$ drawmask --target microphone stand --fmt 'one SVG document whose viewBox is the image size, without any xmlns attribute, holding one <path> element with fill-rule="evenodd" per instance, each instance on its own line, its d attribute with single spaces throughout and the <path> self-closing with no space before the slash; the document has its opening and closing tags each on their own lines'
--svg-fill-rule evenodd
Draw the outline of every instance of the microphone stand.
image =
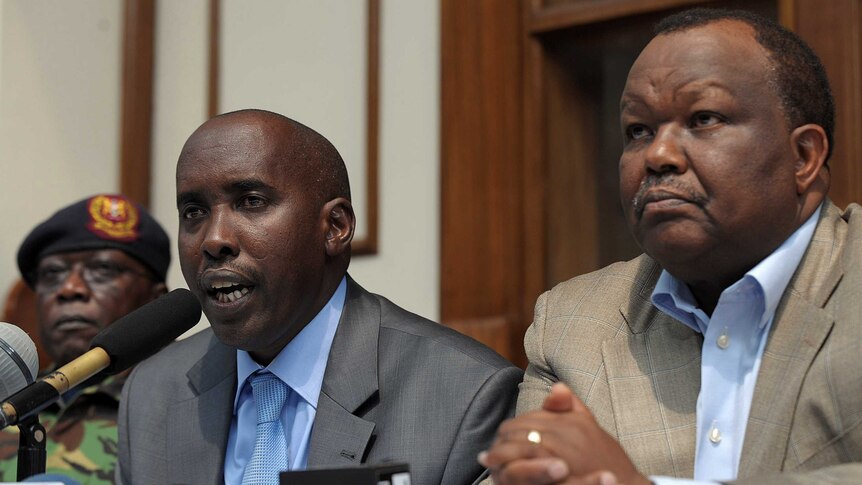
<svg viewBox="0 0 862 485">
<path fill-rule="evenodd" d="M 18 425 L 20 431 L 19 440 L 19 445 L 17 461 L 17 481 L 22 481 L 31 476 L 36 474 L 45 473 L 46 465 L 46 432 L 44 427 L 39 423 L 38 414 L 36 414 L 21 421 Z"/>
</svg>

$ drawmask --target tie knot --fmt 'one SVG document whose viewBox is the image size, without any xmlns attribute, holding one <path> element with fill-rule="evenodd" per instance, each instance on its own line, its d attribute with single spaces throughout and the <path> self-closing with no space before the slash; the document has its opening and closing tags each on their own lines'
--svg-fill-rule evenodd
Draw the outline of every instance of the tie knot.
<svg viewBox="0 0 862 485">
<path fill-rule="evenodd" d="M 257 416 L 258 424 L 275 421 L 280 419 L 281 410 L 286 400 L 288 393 L 288 386 L 276 376 L 269 372 L 256 374 L 251 378 L 250 383 L 252 387 L 253 396 L 257 410 Z"/>
</svg>

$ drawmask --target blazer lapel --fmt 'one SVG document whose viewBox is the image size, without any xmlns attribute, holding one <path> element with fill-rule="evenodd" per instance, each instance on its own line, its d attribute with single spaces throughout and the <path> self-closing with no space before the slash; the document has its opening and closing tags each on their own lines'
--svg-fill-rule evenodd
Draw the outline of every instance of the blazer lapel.
<svg viewBox="0 0 862 485">
<path fill-rule="evenodd" d="M 700 334 L 659 311 L 652 305 L 650 297 L 661 270 L 659 266 L 649 258 L 645 258 L 639 274 L 645 277 L 639 282 L 640 288 L 620 311 L 631 333 L 607 341 L 601 346 L 612 402 L 638 403 L 636 406 L 615 406 L 613 410 L 618 439 L 642 472 L 658 475 L 689 476 L 693 475 L 696 420 L 695 414 L 700 380 L 700 353 L 702 342 Z"/>
<path fill-rule="evenodd" d="M 739 469 L 739 476 L 753 476 L 764 472 L 781 470 L 786 455 L 791 426 L 802 383 L 812 362 L 822 346 L 832 327 L 833 321 L 829 313 L 797 298 L 787 298 L 780 320 L 777 312 L 771 336 L 763 355 L 750 411 Z"/>
<path fill-rule="evenodd" d="M 373 444 L 372 434 L 376 425 L 356 415 L 371 398 L 378 394 L 378 339 L 380 323 L 380 311 L 378 302 L 348 276 L 348 288 L 343 314 L 334 338 L 328 361 L 309 446 L 308 468 L 326 466 L 354 466 L 361 463 Z"/>
<path fill-rule="evenodd" d="M 223 483 L 224 458 L 233 410 L 232 410 L 236 386 L 236 367 L 235 350 L 222 344 L 213 335 L 209 350 L 202 359 L 193 366 L 187 374 L 192 391 L 195 395 L 190 399 L 173 404 L 167 424 L 168 445 L 173 452 L 168 457 L 168 475 L 177 483 Z"/>
<path fill-rule="evenodd" d="M 802 385 L 809 368 L 826 341 L 834 322 L 831 312 L 824 308 L 843 277 L 842 254 L 845 226 L 836 207 L 827 201 L 823 208 L 820 221 L 807 251 L 785 293 L 775 315 L 767 345 L 763 355 L 750 411 L 739 469 L 739 476 L 749 476 L 782 469 L 786 457 L 791 428 Z"/>
</svg>

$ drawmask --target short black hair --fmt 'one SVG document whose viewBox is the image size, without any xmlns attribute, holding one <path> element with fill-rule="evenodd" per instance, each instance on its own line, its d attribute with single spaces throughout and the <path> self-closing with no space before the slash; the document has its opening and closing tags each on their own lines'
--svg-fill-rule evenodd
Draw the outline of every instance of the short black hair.
<svg viewBox="0 0 862 485">
<path fill-rule="evenodd" d="M 723 20 L 739 21 L 752 27 L 757 41 L 766 51 L 775 68 L 770 75 L 770 83 L 781 101 L 785 116 L 792 129 L 810 123 L 820 125 L 826 133 L 829 145 L 826 161 L 831 157 L 834 145 L 835 103 L 826 72 L 819 58 L 805 41 L 797 35 L 773 20 L 748 11 L 699 8 L 694 8 L 668 16 L 655 25 L 654 34 L 659 35 L 682 31 Z"/>
</svg>

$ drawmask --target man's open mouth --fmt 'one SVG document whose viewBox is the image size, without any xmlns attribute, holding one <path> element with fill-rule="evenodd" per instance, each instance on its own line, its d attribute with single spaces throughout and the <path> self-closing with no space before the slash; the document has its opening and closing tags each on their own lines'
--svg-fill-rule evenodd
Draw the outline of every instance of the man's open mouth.
<svg viewBox="0 0 862 485">
<path fill-rule="evenodd" d="M 212 298 L 221 303 L 232 303 L 246 296 L 254 287 L 227 281 L 213 281 L 207 291 L 207 292 Z"/>
</svg>

